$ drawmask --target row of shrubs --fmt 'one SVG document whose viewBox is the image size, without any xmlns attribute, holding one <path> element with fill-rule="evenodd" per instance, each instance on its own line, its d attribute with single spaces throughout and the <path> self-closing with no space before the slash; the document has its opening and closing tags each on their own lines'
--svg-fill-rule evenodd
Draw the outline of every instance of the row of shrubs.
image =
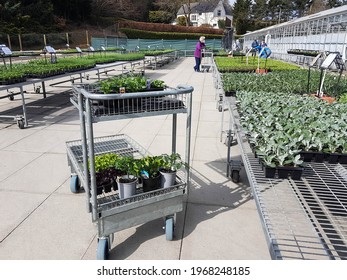
<svg viewBox="0 0 347 280">
<path fill-rule="evenodd" d="M 223 35 L 223 30 L 221 29 L 217 29 L 205 27 L 194 27 L 190 26 L 190 27 L 185 26 L 173 25 L 169 24 L 149 23 L 144 22 L 126 21 L 119 21 L 119 27 L 122 28 L 127 28 L 147 31 L 158 32 L 162 32 L 185 33 L 200 33 L 209 35 L 210 34 Z"/>
</svg>

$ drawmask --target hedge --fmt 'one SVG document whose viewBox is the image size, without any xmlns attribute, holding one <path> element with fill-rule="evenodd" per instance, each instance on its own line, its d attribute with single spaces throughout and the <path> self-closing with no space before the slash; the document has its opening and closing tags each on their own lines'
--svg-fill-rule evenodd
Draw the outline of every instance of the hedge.
<svg viewBox="0 0 347 280">
<path fill-rule="evenodd" d="M 208 39 L 221 39 L 222 35 L 211 34 L 199 33 L 184 33 L 162 32 L 152 32 L 135 29 L 127 28 L 121 28 L 120 31 L 124 33 L 128 38 L 129 39 L 139 39 L 137 38 L 146 39 L 165 39 L 170 40 L 170 39 L 174 40 L 175 39 L 179 40 L 186 39 L 194 39 L 194 40 L 200 37 L 201 36 L 205 36 L 207 40 Z"/>
<path fill-rule="evenodd" d="M 155 23 L 140 22 L 130 21 L 119 21 L 118 23 L 120 28 L 127 28 L 147 31 L 158 32 L 162 32 L 185 33 L 192 33 L 197 34 L 195 33 L 210 34 L 214 34 L 223 35 L 223 29 L 217 29 L 205 27 L 201 27 L 183 26 L 169 24 Z"/>
</svg>

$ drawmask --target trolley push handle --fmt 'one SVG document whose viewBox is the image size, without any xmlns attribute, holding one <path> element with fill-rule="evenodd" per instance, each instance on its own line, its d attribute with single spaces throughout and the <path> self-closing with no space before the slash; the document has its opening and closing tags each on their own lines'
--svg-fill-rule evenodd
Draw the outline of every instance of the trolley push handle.
<svg viewBox="0 0 347 280">
<path fill-rule="evenodd" d="M 179 85 L 175 88 L 167 87 L 169 90 L 142 92 L 125 93 L 119 94 L 121 93 L 107 94 L 99 93 L 95 94 L 90 92 L 83 88 L 79 87 L 73 86 L 76 92 L 80 92 L 84 97 L 84 98 L 96 100 L 119 100 L 131 98 L 135 98 L 152 97 L 161 96 L 176 95 L 185 94 L 193 92 L 194 88 L 192 86 L 184 85 Z"/>
</svg>

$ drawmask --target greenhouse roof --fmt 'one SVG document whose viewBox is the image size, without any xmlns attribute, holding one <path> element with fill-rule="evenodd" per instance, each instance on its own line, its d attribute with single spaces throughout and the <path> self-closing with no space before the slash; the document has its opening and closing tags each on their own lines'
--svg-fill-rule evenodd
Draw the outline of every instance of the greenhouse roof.
<svg viewBox="0 0 347 280">
<path fill-rule="evenodd" d="M 302 17 L 289 21 L 275 25 L 261 29 L 244 34 L 246 37 L 246 35 L 255 34 L 259 32 L 262 32 L 271 30 L 277 28 L 284 27 L 303 22 L 312 20 L 326 17 L 332 15 L 339 14 L 347 12 L 347 5 L 342 6 L 326 10 L 310 15 Z"/>
</svg>

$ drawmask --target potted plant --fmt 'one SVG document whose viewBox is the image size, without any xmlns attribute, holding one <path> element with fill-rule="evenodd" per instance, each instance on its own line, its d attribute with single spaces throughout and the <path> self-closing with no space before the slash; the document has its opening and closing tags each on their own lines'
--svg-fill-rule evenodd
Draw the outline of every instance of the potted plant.
<svg viewBox="0 0 347 280">
<path fill-rule="evenodd" d="M 274 161 L 275 157 L 275 155 L 273 154 L 268 154 L 270 155 L 266 155 L 262 156 L 262 160 L 264 172 L 265 177 L 268 178 L 274 178 L 276 173 L 276 165 Z"/>
<path fill-rule="evenodd" d="M 134 159 L 133 157 L 126 156 L 124 157 L 120 157 L 117 163 L 116 167 L 123 171 L 126 174 L 117 178 L 118 187 L 119 193 L 120 198 L 122 199 L 130 197 L 136 194 L 136 188 L 140 171 L 139 166 L 139 161 L 138 159 Z"/>
<path fill-rule="evenodd" d="M 111 153 L 104 154 L 95 156 L 95 165 L 97 193 L 99 195 L 104 191 L 105 193 L 110 192 L 112 189 L 117 190 L 116 177 L 122 174 L 121 170 L 116 168 L 117 162 L 119 160 L 119 156 L 115 154 Z"/>
<path fill-rule="evenodd" d="M 160 174 L 159 169 L 162 165 L 162 158 L 159 156 L 147 156 L 139 160 L 140 176 L 143 186 L 143 191 L 146 192 L 154 190 L 160 188 L 160 181 L 161 177 Z"/>
<path fill-rule="evenodd" d="M 162 176 L 161 177 L 161 187 L 163 188 L 167 188 L 174 185 L 175 184 L 176 174 L 179 169 L 185 166 L 186 168 L 187 164 L 183 161 L 182 160 L 180 154 L 176 153 L 172 153 L 171 155 L 167 154 L 164 154 L 161 156 L 162 160 L 162 165 L 160 169 L 159 169 Z"/>
<path fill-rule="evenodd" d="M 343 164 L 347 164 L 347 142 L 343 142 L 345 143 L 342 143 L 341 148 L 341 153 L 339 159 L 339 163 Z"/>
</svg>

